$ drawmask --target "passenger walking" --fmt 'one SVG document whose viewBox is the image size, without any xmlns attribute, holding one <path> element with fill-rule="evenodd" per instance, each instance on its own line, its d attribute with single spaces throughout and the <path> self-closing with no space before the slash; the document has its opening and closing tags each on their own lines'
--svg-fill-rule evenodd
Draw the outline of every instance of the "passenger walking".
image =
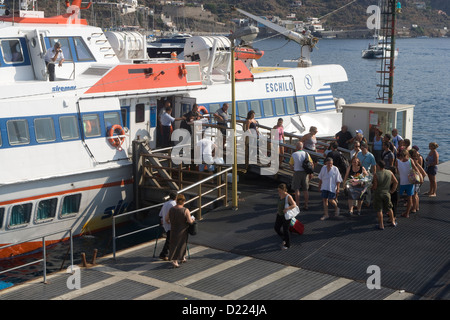
<svg viewBox="0 0 450 320">
<path fill-rule="evenodd" d="M 367 144 L 363 143 L 361 145 L 361 151 L 357 156 L 360 160 L 362 165 L 366 170 L 369 173 L 375 174 L 376 170 L 376 163 L 375 158 L 372 153 L 369 152 Z"/>
<path fill-rule="evenodd" d="M 411 148 L 409 151 L 409 155 L 411 160 L 415 163 L 418 170 L 421 178 L 421 182 L 414 185 L 414 194 L 412 198 L 412 206 L 411 213 L 415 213 L 420 210 L 419 209 L 419 196 L 420 188 L 424 180 L 424 179 L 427 175 L 425 171 L 422 167 L 420 163 L 421 158 L 418 152 L 415 148 Z"/>
<path fill-rule="evenodd" d="M 317 127 L 313 126 L 311 126 L 309 132 L 302 137 L 300 141 L 302 142 L 305 150 L 310 151 L 317 152 L 316 146 L 317 142 L 316 133 L 317 135 L 318 131 Z M 313 155 L 312 159 L 314 163 L 317 163 L 318 159 L 317 157 Z"/>
<path fill-rule="evenodd" d="M 168 214 L 166 217 L 166 222 L 171 224 L 171 236 L 169 248 L 169 254 L 168 259 L 171 261 L 174 268 L 178 268 L 180 263 L 186 262 L 186 253 L 188 237 L 188 226 L 194 222 L 195 218 L 191 216 L 190 211 L 184 207 L 185 199 L 184 195 L 180 194 L 176 197 L 176 205 L 170 209 Z"/>
<path fill-rule="evenodd" d="M 381 156 L 381 160 L 383 160 L 385 164 L 385 169 L 389 169 L 393 167 L 395 158 L 394 154 L 390 149 L 390 143 L 386 141 L 384 142 L 383 143 L 383 152 Z"/>
<path fill-rule="evenodd" d="M 296 145 L 296 150 L 291 156 L 289 163 L 291 169 L 294 170 L 291 186 L 295 193 L 295 201 L 300 208 L 300 200 L 301 192 L 303 192 L 304 201 L 303 210 L 308 210 L 309 194 L 308 190 L 309 188 L 309 181 L 313 174 L 307 174 L 304 169 L 302 165 L 304 161 L 307 157 L 312 161 L 308 153 L 303 150 L 303 144 L 300 140 Z"/>
<path fill-rule="evenodd" d="M 337 142 L 339 147 L 347 149 L 349 149 L 349 144 L 352 140 L 353 139 L 352 135 L 348 130 L 348 126 L 344 125 L 343 125 L 338 133 L 336 133 L 335 138 Z"/>
<path fill-rule="evenodd" d="M 282 244 L 282 249 L 288 249 L 290 246 L 290 234 L 289 232 L 290 220 L 285 219 L 284 214 L 289 210 L 295 208 L 296 204 L 293 199 L 288 193 L 286 184 L 283 183 L 278 186 L 278 193 L 279 197 L 278 202 L 276 219 L 274 227 L 275 232 L 280 236 L 283 241 Z M 290 205 L 286 208 L 286 203 Z"/>
<path fill-rule="evenodd" d="M 361 142 L 357 141 L 353 144 L 353 148 L 350 153 L 350 159 L 352 159 L 356 156 L 361 152 L 360 143 Z"/>
<path fill-rule="evenodd" d="M 344 182 L 351 177 L 355 177 L 360 175 L 367 176 L 368 174 L 366 170 L 362 166 L 360 160 L 356 157 L 354 157 L 351 162 L 351 164 L 347 169 L 346 173 L 344 177 Z M 357 209 L 357 214 L 359 215 L 361 214 L 362 206 L 363 201 L 362 201 L 361 197 L 354 199 L 355 196 L 348 190 L 347 189 L 347 194 L 349 210 L 349 214 L 352 215 L 353 213 L 354 205 L 353 205 L 355 200 L 356 201 Z"/>
<path fill-rule="evenodd" d="M 436 177 L 438 169 L 439 159 L 439 154 L 436 149 L 438 148 L 438 144 L 435 142 L 431 142 L 429 145 L 430 152 L 429 153 L 425 160 L 426 162 L 427 169 L 426 170 L 428 177 L 430 181 L 430 189 L 426 194 L 430 197 L 436 197 L 437 187 Z"/>
<path fill-rule="evenodd" d="M 395 217 L 393 213 L 393 205 L 391 201 L 391 193 L 395 192 L 397 188 L 398 182 L 394 174 L 389 170 L 385 170 L 385 164 L 383 160 L 379 160 L 377 163 L 377 170 L 373 180 L 372 190 L 374 190 L 374 203 L 373 201 L 374 208 L 377 214 L 378 224 L 378 229 L 382 230 L 384 229 L 383 212 L 384 211 L 388 214 L 390 221 L 395 228 L 397 226 L 397 222 Z"/>
<path fill-rule="evenodd" d="M 224 103 L 222 107 L 217 110 L 214 114 L 214 118 L 216 119 L 217 123 L 217 125 L 224 127 L 219 129 L 222 134 L 223 142 L 223 146 L 225 146 L 226 138 L 226 131 L 228 127 L 229 113 L 228 115 L 227 111 L 229 107 L 228 103 Z"/>
<path fill-rule="evenodd" d="M 373 147 L 372 152 L 374 156 L 376 161 L 380 160 L 382 155 L 383 149 L 383 139 L 382 135 L 383 133 L 380 128 L 376 128 L 375 131 L 375 135 L 373 141 Z"/>
<path fill-rule="evenodd" d="M 283 123 L 283 119 L 281 118 L 279 118 L 276 125 L 272 128 L 277 130 L 277 139 L 279 143 L 279 165 L 281 169 L 281 164 L 283 163 L 284 159 L 284 146 L 280 145 L 285 142 L 284 130 Z"/>
<path fill-rule="evenodd" d="M 165 108 L 165 112 L 163 112 L 160 118 L 162 129 L 162 146 L 163 148 L 170 147 L 171 145 L 171 135 L 172 125 L 175 121 L 184 119 L 183 117 L 177 118 L 172 117 L 171 112 L 172 114 L 172 108 L 170 105 Z"/>
<path fill-rule="evenodd" d="M 159 256 L 159 258 L 163 260 L 168 261 L 168 257 L 167 257 L 169 250 L 171 227 L 170 223 L 166 222 L 166 217 L 170 209 L 176 205 L 176 198 L 177 194 L 174 192 L 170 192 L 169 196 L 169 200 L 164 203 L 159 213 L 159 215 L 161 219 L 161 224 L 166 234 L 166 240 L 164 244 L 163 248 Z"/>
<path fill-rule="evenodd" d="M 414 194 L 414 184 L 411 184 L 409 181 L 408 175 L 411 169 L 418 170 L 414 162 L 409 159 L 409 153 L 405 150 L 401 150 L 398 154 L 397 168 L 400 179 L 400 187 L 399 194 L 400 198 L 406 191 L 407 196 L 406 201 L 407 199 L 407 204 L 406 211 L 401 215 L 404 217 L 409 218 L 412 206 L 412 198 Z"/>
<path fill-rule="evenodd" d="M 398 134 L 398 131 L 395 127 L 392 131 L 392 141 L 394 145 L 398 152 L 399 146 L 398 142 L 404 139 Z"/>
<path fill-rule="evenodd" d="M 338 216 L 340 211 L 336 200 L 339 193 L 339 189 L 342 178 L 338 168 L 334 166 L 332 158 L 325 158 L 325 166 L 323 166 L 318 176 L 319 180 L 319 190 L 321 190 L 321 193 L 324 210 L 324 214 L 320 220 L 324 220 L 329 218 L 328 209 L 328 204 L 331 203 L 335 209 L 335 216 Z"/>
</svg>

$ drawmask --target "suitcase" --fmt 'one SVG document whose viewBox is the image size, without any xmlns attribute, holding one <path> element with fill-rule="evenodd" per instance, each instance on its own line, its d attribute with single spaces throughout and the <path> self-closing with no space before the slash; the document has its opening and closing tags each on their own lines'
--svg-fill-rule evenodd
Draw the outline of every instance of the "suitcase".
<svg viewBox="0 0 450 320">
<path fill-rule="evenodd" d="M 301 221 L 294 218 L 292 219 L 291 220 L 289 230 L 290 232 L 300 234 L 300 235 L 303 234 L 304 230 L 304 226 L 303 223 L 299 222 Z"/>
</svg>

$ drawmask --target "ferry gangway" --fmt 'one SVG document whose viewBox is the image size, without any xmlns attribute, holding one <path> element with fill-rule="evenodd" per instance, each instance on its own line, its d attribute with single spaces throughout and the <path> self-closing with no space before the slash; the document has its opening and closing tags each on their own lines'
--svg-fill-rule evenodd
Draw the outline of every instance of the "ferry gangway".
<svg viewBox="0 0 450 320">
<path fill-rule="evenodd" d="M 73 259 L 73 234 L 72 229 L 59 230 L 61 231 L 54 232 L 41 236 L 10 244 L 6 245 L 0 247 L 0 250 L 10 247 L 33 241 L 38 239 L 42 239 L 42 252 L 43 258 L 38 260 L 14 267 L 6 270 L 0 271 L 0 275 L 18 269 L 22 268 L 42 262 L 43 262 L 43 283 L 48 283 L 46 278 L 47 274 L 47 270 L 46 266 L 47 262 L 46 249 L 45 238 L 57 234 L 69 232 L 70 244 L 70 248 L 71 272 L 73 273 L 74 260 Z"/>
<path fill-rule="evenodd" d="M 228 200 L 228 191 L 227 174 L 232 171 L 232 166 L 207 177 L 180 190 L 174 191 L 178 194 L 182 194 L 192 189 L 196 189 L 197 196 L 192 197 L 185 202 L 185 205 L 197 200 L 197 208 L 191 210 L 191 214 L 194 214 L 197 220 L 201 220 L 201 215 L 202 209 L 214 203 L 223 199 L 224 205 L 227 206 Z M 164 203 L 164 202 L 154 205 L 142 208 L 118 215 L 113 216 L 112 226 L 113 256 L 114 260 L 116 256 L 116 240 L 141 232 L 152 229 L 159 228 L 160 224 L 149 226 L 121 235 L 116 235 L 116 220 L 140 212 L 150 212 L 155 209 L 161 207 Z M 206 203 L 202 204 L 202 197 L 214 191 L 218 191 L 218 196 L 213 200 Z M 202 191 L 202 185 L 206 184 L 217 178 L 218 186 L 207 191 Z M 222 187 L 224 190 L 224 195 L 221 194 Z M 223 183 L 219 182 L 223 179 Z M 168 200 L 167 196 L 164 200 Z"/>
</svg>

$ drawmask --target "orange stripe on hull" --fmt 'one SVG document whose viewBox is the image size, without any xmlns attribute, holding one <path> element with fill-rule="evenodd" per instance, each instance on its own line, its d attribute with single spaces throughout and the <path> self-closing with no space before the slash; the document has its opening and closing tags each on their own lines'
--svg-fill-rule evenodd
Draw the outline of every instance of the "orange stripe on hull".
<svg viewBox="0 0 450 320">
<path fill-rule="evenodd" d="M 42 248 L 42 241 L 37 241 L 33 242 L 29 242 L 16 245 L 6 248 L 0 250 L 0 259 L 8 258 L 32 252 Z M 70 239 L 68 238 L 64 239 L 58 240 L 50 240 L 45 242 L 47 246 L 63 241 Z M 1 247 L 8 244 L 0 244 L 0 248 Z"/>
<path fill-rule="evenodd" d="M 178 63 L 163 63 L 160 64 L 119 65 L 108 73 L 92 87 L 85 92 L 86 94 L 110 92 L 116 92 L 142 90 L 176 87 L 183 87 L 203 84 L 200 82 L 192 82 L 188 83 L 186 75 L 180 72 L 180 67 L 184 64 Z M 195 65 L 197 64 L 186 64 L 183 65 Z"/>
<path fill-rule="evenodd" d="M 117 186 L 125 186 L 125 185 L 133 183 L 133 179 L 128 179 L 130 180 L 123 180 L 115 182 L 98 185 L 68 190 L 51 193 L 40 195 L 24 198 L 17 199 L 1 202 L 0 201 L 0 206 L 23 202 L 36 200 L 38 199 L 51 197 L 58 196 L 66 194 L 70 194 L 78 192 L 105 188 Z"/>
</svg>

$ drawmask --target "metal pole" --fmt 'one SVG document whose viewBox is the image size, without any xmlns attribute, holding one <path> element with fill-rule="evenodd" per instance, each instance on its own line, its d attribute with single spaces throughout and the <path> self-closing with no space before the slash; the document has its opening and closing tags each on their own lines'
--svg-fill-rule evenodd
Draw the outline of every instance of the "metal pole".
<svg viewBox="0 0 450 320">
<path fill-rule="evenodd" d="M 72 274 L 74 273 L 73 266 L 74 266 L 73 255 L 73 236 L 72 229 L 70 229 L 70 248 L 71 266 L 71 270 Z"/>
<path fill-rule="evenodd" d="M 45 235 L 42 239 L 43 245 L 43 273 L 44 281 L 42 281 L 46 284 L 47 283 L 46 278 L 46 252 L 45 239 Z"/>
<path fill-rule="evenodd" d="M 390 65 L 389 90 L 388 103 L 391 104 L 393 103 L 393 99 L 394 91 L 393 93 L 394 79 L 394 71 L 395 65 L 394 67 L 395 53 L 395 42 L 396 20 L 396 13 L 397 1 L 393 0 L 391 4 L 392 17 L 391 26 L 391 42 L 390 61 Z"/>
<path fill-rule="evenodd" d="M 233 210 L 238 210 L 237 179 L 237 150 L 236 141 L 237 143 L 236 136 L 236 109 L 235 86 L 235 60 L 234 62 L 235 48 L 234 39 L 232 36 L 231 41 L 231 74 L 232 94 L 231 92 L 232 98 L 232 123 L 233 135 L 233 148 L 232 181 L 232 206 Z"/>
<path fill-rule="evenodd" d="M 113 258 L 115 261 L 116 257 L 116 237 L 115 222 L 115 218 L 113 215 L 112 225 L 113 229 L 112 231 L 113 235 L 112 233 L 113 241 Z"/>
</svg>

